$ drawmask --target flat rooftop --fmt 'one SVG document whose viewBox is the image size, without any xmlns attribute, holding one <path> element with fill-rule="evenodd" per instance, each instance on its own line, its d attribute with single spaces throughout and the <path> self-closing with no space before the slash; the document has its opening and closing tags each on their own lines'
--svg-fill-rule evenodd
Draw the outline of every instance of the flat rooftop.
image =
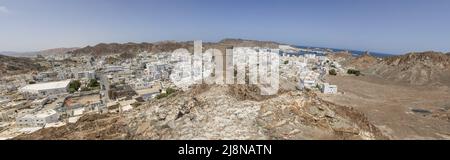
<svg viewBox="0 0 450 160">
<path fill-rule="evenodd" d="M 27 85 L 19 89 L 20 91 L 25 92 L 38 92 L 40 90 L 47 90 L 63 88 L 67 87 L 71 81 L 70 78 L 69 80 L 59 81 L 43 83 Z"/>
</svg>

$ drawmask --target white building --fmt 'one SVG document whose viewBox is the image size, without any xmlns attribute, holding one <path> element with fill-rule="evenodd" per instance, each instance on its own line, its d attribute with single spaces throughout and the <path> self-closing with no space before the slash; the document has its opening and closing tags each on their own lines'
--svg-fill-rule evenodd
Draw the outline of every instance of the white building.
<svg viewBox="0 0 450 160">
<path fill-rule="evenodd" d="M 54 110 L 48 110 L 46 111 L 41 112 L 34 114 L 27 114 L 21 117 L 18 117 L 16 120 L 16 124 L 21 127 L 34 127 L 39 126 L 43 127 L 44 126 L 48 123 L 53 123 L 58 122 L 59 118 L 59 114 Z"/>
<path fill-rule="evenodd" d="M 300 79 L 299 85 L 299 89 L 302 90 L 307 89 L 311 89 L 311 88 L 316 86 L 316 81 L 312 79 L 308 79 L 307 78 L 303 79 Z"/>
<path fill-rule="evenodd" d="M 163 78 L 163 76 L 162 74 L 168 69 L 168 65 L 163 63 L 147 63 L 144 72 L 146 77 L 150 80 L 157 80 Z"/>
<path fill-rule="evenodd" d="M 136 103 L 137 101 L 134 99 L 129 100 L 119 101 L 119 105 L 120 105 L 118 109 L 119 109 L 119 112 L 126 112 L 131 110 L 132 108 L 133 110 L 132 104 Z"/>
<path fill-rule="evenodd" d="M 33 107 L 43 107 L 49 100 L 49 98 L 48 97 L 44 97 L 46 98 L 38 99 L 35 100 L 31 103 Z"/>
<path fill-rule="evenodd" d="M 69 75 L 63 71 L 61 72 L 59 72 L 57 76 L 57 79 L 62 80 L 69 79 L 67 78 L 71 76 L 67 76 Z"/>
<path fill-rule="evenodd" d="M 341 68 L 341 65 L 340 64 L 336 62 L 332 62 L 332 64 L 330 64 L 336 68 Z"/>
<path fill-rule="evenodd" d="M 91 79 L 95 79 L 96 74 L 95 71 L 96 70 L 92 70 L 88 71 L 82 71 L 77 73 L 76 75 L 77 77 L 75 78 L 80 79 L 89 79 L 87 80 Z"/>
<path fill-rule="evenodd" d="M 105 68 L 105 72 L 117 72 L 125 70 L 124 69 L 124 67 L 122 66 L 117 66 L 109 65 L 111 66 L 106 66 Z"/>
<path fill-rule="evenodd" d="M 46 82 L 56 80 L 57 78 L 58 73 L 51 71 L 47 71 L 49 72 L 41 72 L 37 74 L 34 78 L 38 81 L 41 81 Z"/>
<path fill-rule="evenodd" d="M 27 104 L 26 106 L 27 101 L 13 101 L 6 104 L 3 104 L 2 107 L 5 108 L 9 108 L 22 109 L 28 107 Z"/>
<path fill-rule="evenodd" d="M 152 87 L 154 83 L 152 82 L 145 81 L 137 79 L 129 82 L 127 83 L 135 90 L 139 90 L 143 89 L 150 88 Z"/>
<path fill-rule="evenodd" d="M 324 83 L 322 86 L 322 93 L 327 94 L 336 94 L 337 92 L 337 86 L 335 85 L 331 85 L 327 83 Z"/>
<path fill-rule="evenodd" d="M 299 66 L 297 67 L 301 70 L 305 70 L 307 66 L 307 63 L 305 62 L 295 62 L 296 66 Z"/>
<path fill-rule="evenodd" d="M 315 59 L 316 57 L 316 55 L 314 54 L 304 54 L 304 57 L 310 59 Z"/>
<path fill-rule="evenodd" d="M 19 92 L 21 92 L 25 98 L 34 99 L 38 97 L 42 97 L 42 98 L 50 96 L 68 93 L 68 88 L 71 81 L 72 80 L 63 80 L 65 81 L 60 81 L 44 83 L 27 85 L 19 89 Z"/>
</svg>

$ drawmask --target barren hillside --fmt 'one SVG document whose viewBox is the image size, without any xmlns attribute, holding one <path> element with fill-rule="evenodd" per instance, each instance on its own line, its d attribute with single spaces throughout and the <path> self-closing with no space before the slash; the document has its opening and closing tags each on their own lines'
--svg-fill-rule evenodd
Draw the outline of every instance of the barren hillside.
<svg viewBox="0 0 450 160">
<path fill-rule="evenodd" d="M 403 55 L 387 57 L 380 60 L 375 57 L 366 54 L 356 58 L 348 58 L 343 62 L 345 67 L 355 68 L 369 74 L 373 74 L 388 80 L 405 84 L 420 85 L 450 85 L 450 55 L 437 52 L 428 51 L 430 52 L 410 53 Z"/>
<path fill-rule="evenodd" d="M 431 85 L 446 84 L 450 84 L 450 56 L 442 53 L 434 52 L 423 52 L 421 53 L 410 53 L 405 55 L 390 57 L 385 59 L 380 63 L 374 66 L 373 71 L 377 74 L 382 76 L 389 80 L 400 82 L 406 82 L 410 84 L 419 85 Z"/>
<path fill-rule="evenodd" d="M 366 53 L 358 57 L 352 59 L 346 62 L 345 65 L 353 67 L 357 69 L 359 69 L 363 70 L 368 69 L 372 67 L 380 62 L 377 58 L 371 55 Z"/>
<path fill-rule="evenodd" d="M 183 48 L 193 51 L 193 41 L 184 42 L 166 41 L 161 42 L 150 43 L 124 43 L 126 44 L 113 43 L 107 44 L 103 43 L 93 46 L 89 46 L 68 52 L 77 55 L 88 54 L 98 56 L 110 54 L 133 54 L 146 51 L 150 53 L 170 52 L 178 49 Z M 232 47 L 253 47 L 257 46 L 262 47 L 277 48 L 279 44 L 274 42 L 260 41 L 251 40 L 233 39 L 225 39 L 217 43 L 212 43 L 204 42 L 203 45 L 205 49 L 214 48 L 218 49 L 225 53 L 225 48 Z"/>
<path fill-rule="evenodd" d="M 37 63 L 37 61 L 30 58 L 18 57 L 12 57 L 8 56 L 0 55 L 0 76 L 2 76 L 18 74 L 28 73 L 34 71 L 40 71 L 44 69 L 44 67 Z"/>
</svg>

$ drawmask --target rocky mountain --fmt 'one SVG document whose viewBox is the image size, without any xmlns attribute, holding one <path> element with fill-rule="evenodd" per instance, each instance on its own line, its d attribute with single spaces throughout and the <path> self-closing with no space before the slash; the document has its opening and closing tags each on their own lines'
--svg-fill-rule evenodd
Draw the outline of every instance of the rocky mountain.
<svg viewBox="0 0 450 160">
<path fill-rule="evenodd" d="M 31 58 L 21 57 L 14 57 L 2 55 L 0 55 L 0 77 L 2 76 L 27 73 L 34 71 L 40 71 L 45 69 L 45 67 L 39 64 L 37 60 Z"/>
<path fill-rule="evenodd" d="M 230 46 L 239 47 L 255 47 L 255 46 L 267 48 L 277 48 L 279 47 L 279 43 L 270 41 L 260 41 L 254 40 L 236 39 L 224 39 L 219 42 L 218 43 L 218 44 Z"/>
<path fill-rule="evenodd" d="M 355 58 L 351 58 L 351 59 L 345 62 L 345 65 L 350 67 L 354 67 L 354 68 L 363 70 L 367 69 L 380 62 L 379 59 L 373 56 L 366 52 L 367 53 L 362 54 L 362 55 Z"/>
<path fill-rule="evenodd" d="M 348 67 L 353 67 L 367 73 L 374 74 L 389 80 L 402 83 L 416 85 L 439 85 L 443 84 L 450 85 L 450 55 L 438 52 L 427 51 L 429 52 L 411 53 L 403 55 L 394 56 L 378 59 L 372 56 L 366 54 L 359 57 L 348 60 L 344 63 Z"/>
<path fill-rule="evenodd" d="M 368 74 L 373 74 L 392 81 L 408 84 L 417 85 L 450 85 L 450 55 L 439 52 L 428 51 L 426 52 L 419 52 L 402 55 L 379 58 L 373 56 L 369 54 L 364 54 L 356 58 L 350 57 L 346 58 L 346 60 L 342 61 L 345 67 L 358 69 Z"/>
<path fill-rule="evenodd" d="M 0 52 L 1 56 L 2 55 L 17 57 L 35 57 L 38 55 L 44 55 L 59 54 L 63 54 L 68 52 L 71 51 L 78 49 L 79 48 L 53 48 L 55 49 L 50 49 L 38 51 L 32 52 L 14 52 L 10 51 Z"/>
<path fill-rule="evenodd" d="M 377 74 L 387 79 L 400 82 L 406 82 L 410 84 L 417 85 L 431 85 L 446 84 L 450 84 L 450 55 L 437 52 L 427 51 L 429 52 L 413 53 L 409 53 L 405 55 L 396 56 L 390 57 L 385 58 L 377 64 L 371 67 L 372 72 Z"/>
<path fill-rule="evenodd" d="M 23 52 L 7 51 L 2 51 L 1 53 L 0 51 L 0 55 L 2 55 L 14 57 L 35 57 L 37 55 L 36 52 Z"/>
<path fill-rule="evenodd" d="M 191 48 L 187 42 L 183 42 L 163 41 L 165 42 L 151 43 L 127 43 L 123 44 L 115 43 L 105 44 L 107 43 L 101 43 L 97 45 L 93 46 L 89 46 L 69 52 L 69 53 L 77 55 L 84 55 L 86 54 L 95 56 L 99 56 L 111 54 L 133 54 L 141 52 L 145 52 L 145 51 L 150 53 L 155 52 L 167 52 L 172 51 L 179 48 Z"/>
<path fill-rule="evenodd" d="M 183 48 L 193 51 L 193 42 L 191 41 L 184 42 L 168 41 L 161 41 L 163 42 L 149 43 L 124 43 L 126 44 L 113 43 L 107 44 L 103 43 L 93 46 L 89 46 L 68 52 L 77 55 L 89 54 L 91 55 L 98 56 L 112 54 L 134 54 L 146 51 L 150 53 L 167 52 L 171 52 L 177 49 Z M 224 52 L 226 48 L 231 47 L 252 47 L 256 46 L 265 47 L 277 48 L 279 43 L 264 41 L 247 40 L 237 39 L 225 39 L 217 43 L 205 42 L 204 41 L 203 45 L 205 49 L 214 48 L 218 49 Z"/>
<path fill-rule="evenodd" d="M 242 95 L 256 95 L 248 92 L 259 92 L 255 89 L 236 89 L 236 87 L 247 87 L 245 86 L 214 86 L 202 85 L 185 92 L 178 92 L 165 98 L 152 101 L 134 108 L 131 112 L 119 114 L 113 113 L 102 115 L 88 115 L 81 118 L 77 123 L 57 128 L 49 128 L 27 135 L 21 135 L 15 139 L 157 139 L 283 139 L 386 139 L 379 129 L 370 123 L 363 114 L 348 107 L 336 105 L 319 99 L 315 94 L 296 91 L 287 91 L 271 97 L 255 97 Z"/>
<path fill-rule="evenodd" d="M 59 54 L 63 54 L 68 52 L 73 51 L 77 49 L 80 49 L 75 47 L 73 48 L 57 48 L 44 50 L 36 52 L 33 52 L 37 55 L 48 55 Z"/>
<path fill-rule="evenodd" d="M 347 51 L 342 51 L 340 52 L 332 53 L 327 55 L 327 57 L 331 58 L 332 59 L 337 59 L 341 58 L 344 59 L 348 59 L 353 57 L 351 53 Z"/>
</svg>

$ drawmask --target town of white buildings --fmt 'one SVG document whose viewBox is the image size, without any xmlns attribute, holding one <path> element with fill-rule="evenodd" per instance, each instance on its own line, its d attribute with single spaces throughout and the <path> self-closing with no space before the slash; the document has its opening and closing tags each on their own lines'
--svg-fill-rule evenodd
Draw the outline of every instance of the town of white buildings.
<svg viewBox="0 0 450 160">
<path fill-rule="evenodd" d="M 60 126 L 70 123 L 76 123 L 81 116 L 92 113 L 119 113 L 130 111 L 137 105 L 149 101 L 169 88 L 178 88 L 170 81 L 171 71 L 174 67 L 186 67 L 184 66 L 175 66 L 169 53 L 151 53 L 143 52 L 130 59 L 123 59 L 118 55 L 108 55 L 96 57 L 86 55 L 80 56 L 71 56 L 67 54 L 55 55 L 48 55 L 44 57 L 48 61 L 49 70 L 37 73 L 0 77 L 0 139 L 7 139 L 25 133 L 29 133 L 43 128 Z M 324 83 L 324 76 L 328 74 L 331 69 L 338 71 L 343 70 L 338 63 L 333 61 L 324 56 L 316 55 L 316 53 L 306 54 L 292 54 L 304 50 L 282 45 L 280 49 L 280 77 L 296 83 L 297 88 L 301 90 L 317 90 L 327 94 L 337 94 L 337 86 Z M 265 48 L 234 47 L 234 52 L 240 52 L 248 50 L 264 50 Z M 240 59 L 234 59 L 234 64 L 239 63 Z"/>
</svg>

